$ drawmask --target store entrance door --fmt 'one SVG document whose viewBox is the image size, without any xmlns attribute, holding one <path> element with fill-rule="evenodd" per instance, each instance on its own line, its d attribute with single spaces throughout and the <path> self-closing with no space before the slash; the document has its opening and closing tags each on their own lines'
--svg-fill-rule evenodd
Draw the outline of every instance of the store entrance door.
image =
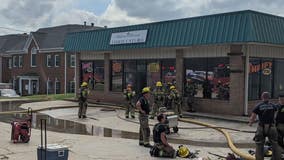
<svg viewBox="0 0 284 160">
<path fill-rule="evenodd" d="M 137 80 L 136 84 L 137 82 L 136 90 L 138 94 L 141 94 L 142 89 L 147 86 L 147 76 L 146 72 L 137 72 Z"/>
</svg>

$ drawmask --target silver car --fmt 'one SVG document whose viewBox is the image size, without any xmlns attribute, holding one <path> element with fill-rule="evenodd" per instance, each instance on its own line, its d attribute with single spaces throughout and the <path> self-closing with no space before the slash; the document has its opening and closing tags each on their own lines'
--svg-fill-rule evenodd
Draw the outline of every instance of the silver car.
<svg viewBox="0 0 284 160">
<path fill-rule="evenodd" d="M 14 89 L 0 89 L 0 95 L 6 97 L 20 97 L 16 92 Z"/>
</svg>

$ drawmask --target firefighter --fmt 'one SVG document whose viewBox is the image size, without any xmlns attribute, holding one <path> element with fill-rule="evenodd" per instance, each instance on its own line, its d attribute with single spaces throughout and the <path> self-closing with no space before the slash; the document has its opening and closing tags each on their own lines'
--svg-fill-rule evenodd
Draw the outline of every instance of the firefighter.
<svg viewBox="0 0 284 160">
<path fill-rule="evenodd" d="M 206 79 L 202 86 L 203 88 L 203 98 L 211 99 L 212 97 L 212 85 L 210 81 Z"/>
<path fill-rule="evenodd" d="M 88 106 L 87 102 L 87 98 L 89 94 L 88 84 L 87 82 L 83 82 L 81 85 L 81 86 L 79 90 L 79 106 L 78 117 L 81 118 L 87 118 L 86 116 L 87 106 Z"/>
<path fill-rule="evenodd" d="M 283 150 L 284 148 L 284 94 L 280 95 L 279 96 L 279 101 L 278 110 L 276 116 L 276 125 L 278 133 L 278 142 L 279 146 L 281 146 Z"/>
<path fill-rule="evenodd" d="M 133 102 L 134 97 L 135 95 L 135 91 L 132 91 L 132 85 L 130 84 L 128 84 L 126 89 L 124 89 L 124 96 L 127 102 L 127 106 L 125 114 L 126 119 L 127 118 L 129 118 L 129 112 L 131 117 L 131 118 L 135 118 L 135 108 Z"/>
<path fill-rule="evenodd" d="M 150 106 L 149 102 L 150 94 L 150 88 L 148 87 L 146 87 L 142 89 L 142 95 L 139 99 L 136 104 L 136 107 L 139 111 L 139 120 L 140 124 L 139 135 L 139 145 L 142 146 L 150 148 L 152 147 L 149 142 L 150 138 L 150 130 L 149 125 L 148 118 L 150 111 Z"/>
<path fill-rule="evenodd" d="M 153 149 L 156 149 L 156 154 L 152 152 L 152 155 L 155 156 L 160 157 L 164 157 L 175 158 L 176 156 L 176 152 L 174 148 L 168 143 L 166 133 L 167 128 L 166 122 L 166 118 L 164 114 L 160 114 L 157 116 L 157 120 L 160 122 L 156 124 L 155 125 L 153 128 L 153 137 L 154 145 Z"/>
<path fill-rule="evenodd" d="M 165 91 L 164 91 L 162 83 L 159 81 L 157 82 L 156 83 L 156 87 L 153 92 L 154 100 L 154 101 L 151 113 L 150 119 L 154 119 L 154 118 L 161 107 L 163 107 L 165 98 Z"/>
<path fill-rule="evenodd" d="M 269 102 L 269 97 L 270 97 L 268 92 L 263 92 L 261 98 L 262 98 L 262 102 L 260 103 L 254 108 L 250 117 L 249 123 L 250 127 L 255 120 L 258 115 L 259 121 L 258 126 L 255 135 L 254 140 L 256 144 L 256 151 L 255 156 L 256 160 L 263 160 L 264 158 L 264 147 L 265 139 L 267 136 L 272 145 L 273 159 L 278 160 L 280 160 L 280 154 L 278 144 L 278 134 L 275 126 L 274 119 L 275 112 L 277 111 L 277 107 L 273 104 Z"/>
<path fill-rule="evenodd" d="M 185 95 L 187 98 L 187 104 L 189 108 L 188 112 L 189 111 L 190 112 L 194 112 L 195 110 L 193 106 L 194 101 L 194 97 L 197 93 L 196 88 L 197 90 L 197 87 L 193 82 L 191 79 L 188 79 L 186 84 L 185 87 Z"/>
<path fill-rule="evenodd" d="M 167 82 L 167 85 L 165 87 L 165 100 L 164 105 L 167 109 L 171 109 L 172 105 L 171 107 L 171 103 L 172 101 L 168 99 L 168 97 L 170 93 L 170 88 L 172 85 L 172 83 L 171 82 Z"/>
<path fill-rule="evenodd" d="M 172 101 L 172 106 L 173 104 L 174 111 L 176 115 L 179 115 L 179 117 L 182 117 L 181 108 L 181 97 L 179 93 L 175 87 L 176 86 L 171 86 L 170 89 L 170 93 L 168 97 L 169 100 Z"/>
</svg>

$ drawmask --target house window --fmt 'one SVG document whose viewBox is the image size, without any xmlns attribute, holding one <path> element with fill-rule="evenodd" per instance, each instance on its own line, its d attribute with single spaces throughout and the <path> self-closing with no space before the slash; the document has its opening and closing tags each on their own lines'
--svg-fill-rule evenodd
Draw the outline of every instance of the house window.
<svg viewBox="0 0 284 160">
<path fill-rule="evenodd" d="M 31 67 L 36 67 L 36 56 L 37 52 L 36 48 L 32 48 L 31 53 Z"/>
<path fill-rule="evenodd" d="M 47 90 L 48 94 L 53 94 L 54 93 L 53 90 L 54 86 L 53 85 L 53 81 L 49 80 L 47 82 L 47 88 L 48 92 Z"/>
<path fill-rule="evenodd" d="M 46 57 L 46 61 L 47 67 L 51 67 L 52 65 L 52 55 L 47 55 Z"/>
<path fill-rule="evenodd" d="M 60 56 L 59 55 L 55 55 L 55 61 L 54 59 L 55 65 L 55 67 L 59 67 L 60 65 Z"/>
<path fill-rule="evenodd" d="M 13 56 L 13 67 L 17 67 L 17 62 L 18 64 L 17 57 L 17 56 Z"/>
<path fill-rule="evenodd" d="M 55 94 L 60 94 L 60 81 L 56 80 L 58 81 L 55 81 Z"/>
<path fill-rule="evenodd" d="M 10 57 L 8 60 L 8 68 L 11 69 L 12 67 L 12 59 Z"/>
<path fill-rule="evenodd" d="M 74 93 L 75 91 L 75 81 L 69 81 L 69 93 Z"/>
<path fill-rule="evenodd" d="M 75 67 L 75 61 L 76 59 L 74 54 L 72 55 L 70 55 L 70 67 Z"/>
<path fill-rule="evenodd" d="M 22 67 L 23 65 L 23 56 L 19 56 L 19 67 Z"/>
</svg>

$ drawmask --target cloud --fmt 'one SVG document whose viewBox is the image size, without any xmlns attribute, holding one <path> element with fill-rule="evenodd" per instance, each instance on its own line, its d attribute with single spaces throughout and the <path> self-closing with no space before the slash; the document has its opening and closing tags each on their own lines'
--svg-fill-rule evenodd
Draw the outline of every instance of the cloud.
<svg viewBox="0 0 284 160">
<path fill-rule="evenodd" d="M 88 22 L 88 24 L 95 23 L 95 25 L 112 27 L 129 25 L 133 24 L 137 24 L 174 19 L 189 17 L 206 15 L 233 11 L 250 9 L 277 15 L 284 16 L 283 8 L 284 4 L 284 0 L 275 0 L 271 1 L 263 0 L 197 0 L 145 0 L 112 0 L 109 4 L 105 2 L 104 6 L 108 5 L 104 12 L 97 15 L 92 11 L 92 6 L 96 6 L 94 9 L 99 7 L 95 5 L 102 4 L 102 0 L 88 0 L 82 4 L 77 1 L 79 0 L 0 0 L 0 27 L 8 27 L 28 31 L 28 32 L 37 30 L 38 28 L 47 27 L 65 24 L 83 24 L 84 20 Z M 0 34 L 14 33 L 15 31 L 0 29 Z M 90 7 L 84 9 L 84 8 L 88 2 Z"/>
</svg>

